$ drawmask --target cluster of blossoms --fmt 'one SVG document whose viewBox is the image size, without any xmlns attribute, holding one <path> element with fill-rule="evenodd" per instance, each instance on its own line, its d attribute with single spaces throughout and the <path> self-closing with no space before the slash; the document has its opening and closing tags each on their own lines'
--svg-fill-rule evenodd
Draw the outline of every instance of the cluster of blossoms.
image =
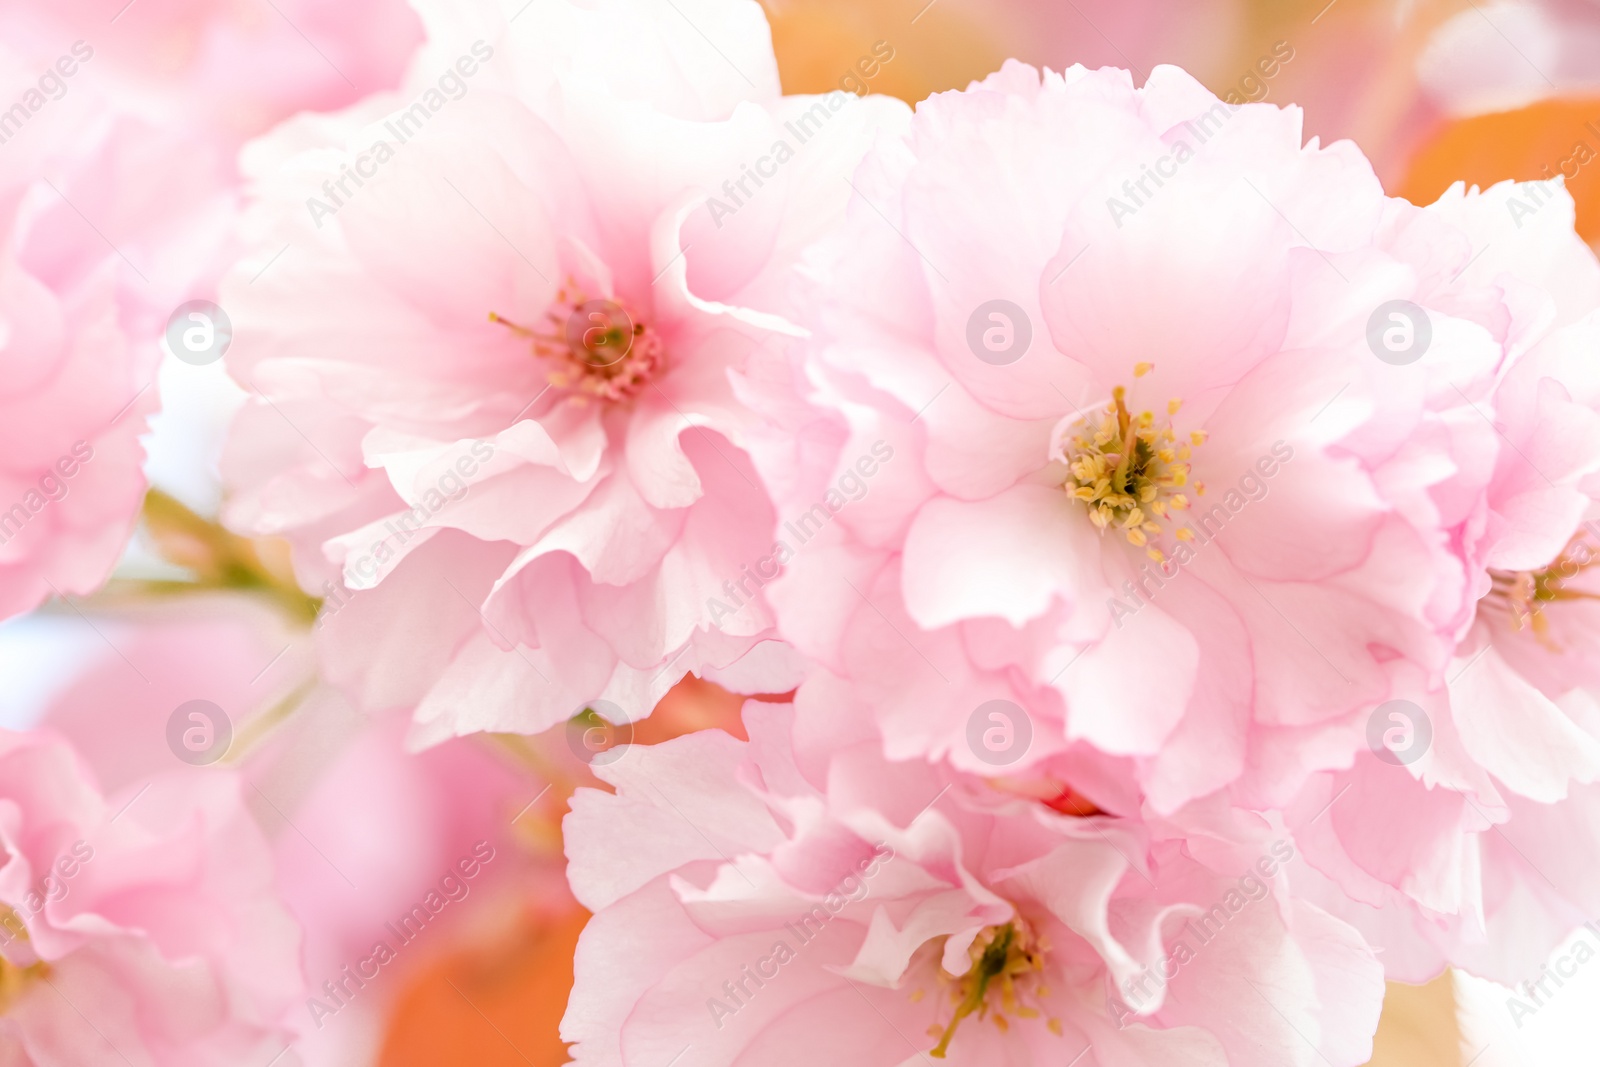
<svg viewBox="0 0 1600 1067">
<path fill-rule="evenodd" d="M 86 148 L 28 127 L 0 170 L 0 401 L 8 442 L 0 509 L 0 615 L 104 582 L 142 498 L 137 437 L 154 397 L 150 316 L 214 277 L 168 264 L 231 261 L 216 286 L 236 331 L 226 370 L 247 393 L 222 464 L 231 529 L 290 542 L 296 581 L 324 603 L 314 638 L 322 675 L 363 712 L 402 712 L 414 752 L 478 732 L 539 734 L 598 714 L 633 725 L 691 673 L 747 697 L 740 737 L 715 729 L 621 750 L 574 799 L 564 829 L 570 891 L 591 912 L 561 1033 L 578 1065 L 626 1067 L 909 1063 L 1356 1067 L 1368 1059 L 1387 980 L 1425 981 L 1451 966 L 1515 984 L 1600 905 L 1600 263 L 1576 234 L 1565 193 L 1528 218 L 1517 185 L 1455 189 L 1425 208 L 1388 196 L 1356 146 L 1305 140 L 1297 108 L 1223 102 L 1178 68 L 1043 71 L 1019 63 L 911 108 L 881 96 L 782 94 L 765 15 L 754 0 L 546 0 L 509 11 L 487 0 L 413 0 L 426 38 L 408 64 L 350 46 L 365 90 L 250 103 L 276 126 L 224 130 L 240 28 L 217 18 L 196 57 L 217 98 L 180 104 L 143 84 L 125 54 L 102 59 L 114 87 L 62 98 L 104 134 Z M 173 782 L 116 811 L 57 740 L 0 735 L 0 1059 L 29 1064 L 88 1062 L 56 1035 L 75 995 L 94 998 L 125 1024 L 105 1039 L 154 1063 L 230 1064 L 286 1044 L 304 987 L 290 930 L 233 774 Z M 128 204 L 106 183 L 138 123 L 243 147 L 237 183 L 225 161 Z M 53 22 L 18 17 L 19 72 L 81 12 L 69 2 Z M 115 223 L 112 242 L 48 237 L 79 201 Z M 220 219 L 232 221 L 231 247 L 194 255 Z"/>
</svg>

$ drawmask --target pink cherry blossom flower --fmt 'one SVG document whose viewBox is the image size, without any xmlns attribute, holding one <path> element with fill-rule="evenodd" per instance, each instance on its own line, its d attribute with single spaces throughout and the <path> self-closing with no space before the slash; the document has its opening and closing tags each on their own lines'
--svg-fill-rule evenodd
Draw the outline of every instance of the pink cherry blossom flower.
<svg viewBox="0 0 1600 1067">
<path fill-rule="evenodd" d="M 0 21 L 8 62 L 3 88 L 6 154 L 32 156 L 56 188 L 50 207 L 61 220 L 48 253 L 59 261 L 116 250 L 125 269 L 118 298 L 126 321 L 139 341 L 153 343 L 173 308 L 188 299 L 212 296 L 238 199 L 237 151 L 245 141 L 300 110 L 337 108 L 398 82 L 421 37 L 417 18 L 402 0 L 359 0 L 334 7 L 290 0 L 266 9 L 212 0 L 158 0 L 109 12 L 95 0 L 65 0 L 61 3 L 8 5 Z"/>
<path fill-rule="evenodd" d="M 316 684 L 311 635 L 259 602 L 234 594 L 143 605 L 136 614 L 99 619 L 96 624 L 117 647 L 115 652 L 90 633 L 86 668 L 49 701 L 42 725 L 66 738 L 108 793 L 130 797 L 154 777 L 190 776 L 203 782 L 218 773 L 216 765 L 187 766 L 174 758 L 168 724 L 188 701 L 203 698 L 231 720 L 233 744 L 227 754 L 270 839 L 273 886 L 299 931 L 298 952 L 309 985 L 283 1020 L 296 1057 L 307 1067 L 341 1067 L 374 1059 L 383 1022 L 420 971 L 472 931 L 529 909 L 573 909 L 558 836 L 564 789 L 519 770 L 480 738 L 457 739 L 412 756 L 403 749 L 408 716 L 359 717 L 331 687 Z M 429 908 L 425 929 L 416 930 L 414 907 Z M 557 737 L 551 751 L 566 756 L 565 739 Z M 408 917 L 413 923 L 404 940 L 396 932 Z M 267 734 L 259 725 L 283 719 Z"/>
<path fill-rule="evenodd" d="M 97 147 L 107 112 L 92 92 L 52 99 L 39 90 L 40 69 L 65 86 L 55 62 L 77 73 L 93 48 L 63 45 L 59 56 L 30 53 L 9 36 L 0 52 L 0 97 L 18 102 L 0 126 L 0 347 L 0 425 L 6 459 L 0 463 L 0 619 L 27 611 L 53 595 L 90 593 L 107 578 L 132 528 L 143 495 L 142 452 L 137 440 L 154 405 L 154 351 L 143 351 L 129 335 L 120 304 L 124 284 L 131 276 L 126 263 L 64 199 L 63 186 L 77 196 L 80 186 L 69 178 L 103 161 Z M 88 187 L 104 190 L 109 184 L 103 176 Z"/>
<path fill-rule="evenodd" d="M 1294 852 L 1258 818 L 1232 841 L 1187 848 L 1134 821 L 1072 818 L 944 767 L 884 761 L 875 738 L 862 745 L 838 704 L 801 709 L 799 734 L 829 735 L 821 746 L 791 745 L 792 709 L 753 702 L 745 706 L 749 743 L 709 730 L 636 751 L 598 770 L 617 792 L 579 791 L 565 825 L 571 885 L 594 915 L 577 949 L 575 986 L 562 1029 L 577 1064 L 617 1066 L 677 1059 L 687 1067 L 828 1063 L 865 1067 L 938 1058 L 954 1064 L 1067 1063 L 1114 1067 L 1162 1063 L 1352 1065 L 1366 1062 L 1382 992 L 1381 968 L 1354 929 L 1290 894 L 1284 864 Z"/>
<path fill-rule="evenodd" d="M 329 674 L 367 707 L 417 707 L 419 743 L 481 729 L 540 731 L 601 698 L 636 720 L 685 672 L 697 671 L 754 692 L 792 689 L 795 669 L 770 637 L 770 615 L 748 584 L 734 608 L 725 591 L 772 548 L 773 508 L 743 448 L 757 417 L 739 402 L 731 377 L 788 332 L 787 266 L 841 212 L 850 190 L 844 179 L 874 128 L 905 113 L 893 101 L 780 97 L 765 22 L 756 4 L 718 0 L 677 11 L 632 3 L 536 5 L 513 24 L 493 4 L 428 5 L 430 42 L 407 88 L 332 118 L 296 120 L 249 150 L 257 197 L 246 226 L 254 250 L 223 291 L 239 331 L 229 367 L 257 395 L 238 420 L 226 466 L 234 495 L 226 518 L 239 529 L 291 538 L 303 584 L 329 597 L 322 644 Z"/>
<path fill-rule="evenodd" d="M 1407 278 L 1373 251 L 1388 205 L 1368 164 L 1351 144 L 1303 144 L 1297 110 L 1224 104 L 1176 68 L 1158 67 L 1140 90 L 1121 70 L 1041 72 L 1013 63 L 982 83 L 923 102 L 908 136 L 875 149 L 858 175 L 850 221 L 810 264 L 816 287 L 799 376 L 814 413 L 780 411 L 782 435 L 757 451 L 780 505 L 813 535 L 766 591 L 785 637 L 849 684 L 844 698 L 882 722 L 889 756 L 947 758 L 969 771 L 989 766 L 967 735 L 976 708 L 1001 699 L 1027 712 L 1034 737 L 1016 767 L 1047 769 L 1110 810 L 1168 812 L 1225 787 L 1245 807 L 1269 808 L 1289 798 L 1312 769 L 1347 765 L 1370 709 L 1390 696 L 1402 669 L 1441 679 L 1468 603 L 1468 578 L 1431 490 L 1459 466 L 1493 464 L 1497 436 L 1445 382 L 1414 375 L 1402 390 L 1368 338 L 1373 309 L 1407 291 Z M 894 452 L 858 503 L 805 509 L 876 440 Z M 1435 343 L 1462 366 L 1495 367 L 1502 351 L 1486 331 L 1440 323 Z"/>
<path fill-rule="evenodd" d="M 45 733 L 0 735 L 0 833 L 6 859 L 0 867 L 0 972 L 6 1010 L 0 1017 L 0 1052 L 8 1062 L 41 1066 L 105 1062 L 207 1067 L 269 1059 L 288 1045 L 282 1018 L 302 990 L 295 926 L 273 896 L 271 854 L 242 803 L 239 779 L 231 774 L 155 776 L 125 795 L 103 797 L 70 747 Z"/>
<path fill-rule="evenodd" d="M 102 584 L 116 562 L 136 520 L 144 490 L 138 437 L 154 404 L 152 353 L 138 351 L 119 324 L 115 297 L 120 264 L 108 250 L 74 263 L 52 263 L 53 230 L 39 219 L 41 206 L 55 195 L 40 183 L 0 187 L 0 442 L 0 619 L 24 612 L 55 595 L 90 593 Z"/>
<path fill-rule="evenodd" d="M 1364 929 L 1395 979 L 1423 981 L 1451 963 L 1509 984 L 1525 978 L 1571 930 L 1600 908 L 1600 887 L 1591 876 L 1600 843 L 1592 830 L 1600 773 L 1600 722 L 1592 693 L 1600 679 L 1597 565 L 1600 560 L 1600 387 L 1591 356 L 1600 341 L 1600 265 L 1574 232 L 1572 199 L 1553 185 L 1504 183 L 1484 192 L 1456 188 L 1427 209 L 1395 205 L 1384 245 L 1417 279 L 1410 297 L 1434 325 L 1469 323 L 1492 336 L 1505 353 L 1498 363 L 1474 367 L 1446 350 L 1452 389 L 1473 402 L 1474 418 L 1502 441 L 1490 464 L 1464 465 L 1434 494 L 1468 562 L 1474 598 L 1445 680 L 1414 679 L 1374 712 L 1369 747 L 1349 770 L 1315 776 L 1287 813 L 1311 865 L 1329 879 L 1325 904 Z"/>
<path fill-rule="evenodd" d="M 175 306 L 212 290 L 237 193 L 233 155 L 243 141 L 299 108 L 340 106 L 362 91 L 392 86 L 419 36 L 415 18 L 399 0 L 364 0 L 329 15 L 310 5 L 286 2 L 287 14 L 201 0 L 156 0 L 133 11 L 108 12 L 102 4 L 69 0 L 60 4 L 15 4 L 0 13 L 0 143 L 0 370 L 0 414 L 6 459 L 0 466 L 0 617 L 16 614 L 53 595 L 90 593 L 104 581 L 129 536 L 143 495 L 141 434 L 156 403 L 157 340 Z M 306 25 L 320 48 L 290 20 Z"/>
</svg>

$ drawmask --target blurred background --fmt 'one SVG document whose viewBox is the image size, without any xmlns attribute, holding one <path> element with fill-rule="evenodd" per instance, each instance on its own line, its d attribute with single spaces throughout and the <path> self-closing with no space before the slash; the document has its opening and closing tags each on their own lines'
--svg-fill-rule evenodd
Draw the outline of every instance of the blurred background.
<svg viewBox="0 0 1600 1067">
<path fill-rule="evenodd" d="M 303 957 L 314 988 L 366 954 L 384 924 L 406 911 L 481 841 L 494 852 L 469 892 L 370 983 L 306 1027 L 279 1065 L 541 1067 L 567 1060 L 556 1031 L 572 976 L 572 949 L 586 916 L 568 896 L 561 871 L 560 819 L 572 790 L 595 780 L 570 736 L 463 738 L 415 758 L 402 751 L 404 717 L 367 719 L 321 683 L 309 629 L 319 606 L 293 584 L 280 546 L 238 540 L 214 523 L 220 500 L 216 465 L 227 420 L 242 396 L 221 371 L 170 360 L 159 374 L 163 405 L 147 442 L 152 486 L 141 530 L 110 588 L 92 599 L 61 602 L 0 628 L 0 726 L 52 725 L 78 744 L 110 794 L 171 763 L 161 728 L 175 705 L 201 698 L 227 709 L 236 734 L 226 762 L 240 764 L 254 813 L 275 845 L 281 893 L 305 931 Z M 1009 57 L 1057 69 L 1073 64 L 1127 67 L 1140 82 L 1157 63 L 1180 64 L 1223 98 L 1302 107 L 1306 138 L 1355 140 L 1391 193 L 1426 204 L 1459 179 L 1482 187 L 1504 179 L 1563 180 L 1578 202 L 1578 229 L 1592 245 L 1600 234 L 1600 4 L 1587 0 L 765 0 L 786 92 L 871 91 L 913 102 L 984 76 Z M 1590 1067 L 1600 1035 L 1600 967 L 1582 967 L 1600 937 L 1585 929 L 1551 958 L 1563 982 L 1538 1000 L 1459 973 L 1422 987 L 1392 986 L 1372 1063 L 1413 1067 Z M 637 733 L 642 743 L 713 725 L 738 733 L 735 697 L 690 678 Z M 401 2 L 364 4 L 384 11 L 367 32 L 404 36 L 420 32 Z M 106 742 L 108 716 L 150 725 Z M 156 34 L 150 55 L 180 53 L 185 43 Z M 399 80 L 396 70 L 372 72 L 370 88 Z M 308 19 L 304 36 L 315 45 L 324 30 Z M 125 736 L 149 736 L 148 748 L 129 747 Z"/>
</svg>

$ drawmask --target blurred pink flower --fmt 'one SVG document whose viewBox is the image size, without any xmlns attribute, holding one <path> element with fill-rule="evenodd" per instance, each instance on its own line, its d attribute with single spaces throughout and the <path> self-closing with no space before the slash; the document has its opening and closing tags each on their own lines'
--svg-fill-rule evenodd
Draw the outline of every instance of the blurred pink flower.
<svg viewBox="0 0 1600 1067">
<path fill-rule="evenodd" d="M 561 798 L 474 739 L 453 740 L 415 756 L 404 752 L 407 717 L 395 714 L 352 731 L 347 708 L 324 701 L 267 746 L 250 772 L 278 797 L 286 823 L 275 840 L 278 884 L 286 905 L 304 931 L 304 959 L 311 992 L 292 1019 L 299 1054 L 308 1066 L 346 1064 L 371 1054 L 372 1025 L 390 1011 L 412 974 L 458 945 L 465 931 L 499 928 L 530 905 L 555 912 L 572 907 L 553 823 Z M 299 751 L 308 740 L 342 731 L 346 734 L 334 753 L 308 764 Z"/>
<path fill-rule="evenodd" d="M 290 537 L 303 585 L 330 597 L 322 633 L 327 672 L 365 707 L 417 707 L 417 744 L 477 730 L 543 731 L 600 697 L 640 719 L 682 674 L 694 670 L 753 692 L 791 689 L 794 669 L 767 639 L 771 619 L 758 599 L 724 615 L 710 601 L 770 548 L 774 513 L 742 447 L 756 417 L 739 404 L 729 374 L 760 357 L 766 339 L 789 331 L 786 267 L 839 214 L 849 193 L 843 177 L 879 123 L 904 114 L 901 104 L 848 97 L 780 98 L 765 20 L 755 3 L 713 0 L 689 13 L 619 1 L 591 9 L 563 2 L 529 8 L 513 26 L 492 4 L 427 5 L 431 40 L 406 89 L 329 118 L 295 120 L 249 150 L 258 195 L 245 225 L 254 251 L 223 289 L 240 331 L 229 369 L 259 396 L 238 417 L 225 468 L 234 493 L 226 517 L 237 530 Z M 798 125 L 818 139 L 775 162 L 768 153 Z M 741 167 L 778 168 L 758 188 Z"/>
<path fill-rule="evenodd" d="M 153 353 L 135 347 L 118 324 L 116 302 L 118 263 L 108 250 L 71 265 L 48 263 L 32 269 L 27 262 L 50 241 L 50 232 L 39 224 L 38 205 L 50 193 L 41 186 L 0 187 L 0 454 L 0 619 L 27 611 L 53 595 L 91 593 L 108 577 L 132 529 L 143 497 L 142 450 L 137 440 L 153 407 Z"/>
<path fill-rule="evenodd" d="M 104 581 L 132 530 L 144 489 L 138 438 L 156 404 L 157 340 L 175 306 L 212 289 L 236 196 L 233 157 L 242 141 L 302 107 L 338 107 L 363 92 L 392 86 L 420 36 L 415 17 L 399 0 L 368 0 L 331 7 L 294 2 L 276 10 L 213 0 L 148 0 L 113 13 L 91 0 L 6 5 L 0 18 L 0 311 L 0 414 L 6 459 L 0 466 L 0 618 L 26 610 L 55 593 L 89 593 Z"/>
<path fill-rule="evenodd" d="M 577 949 L 575 986 L 562 1029 L 577 1064 L 614 1066 L 678 1059 L 686 1067 L 831 1063 L 864 1067 L 946 1056 L 955 1064 L 1075 1062 L 1090 1067 L 1133 1067 L 1147 1063 L 1350 1066 L 1366 1062 L 1383 990 L 1380 966 L 1352 928 L 1289 894 L 1284 866 L 1294 851 L 1259 818 L 1239 825 L 1236 839 L 1185 846 L 1133 821 L 1069 818 L 944 767 L 883 761 L 876 742 L 849 744 L 853 726 L 836 705 L 801 708 L 799 733 L 829 739 L 811 751 L 791 743 L 793 708 L 747 703 L 748 743 L 713 730 L 634 750 L 598 772 L 617 792 L 579 791 L 565 825 L 571 882 L 580 901 L 595 913 Z"/>
<path fill-rule="evenodd" d="M 238 197 L 235 155 L 245 141 L 302 109 L 330 110 L 396 84 L 420 41 L 420 25 L 404 0 L 360 0 L 335 6 L 292 0 L 264 7 L 227 0 L 142 0 L 111 12 L 97 0 L 9 4 L 0 15 L 0 34 L 12 68 L 5 80 L 7 153 L 20 148 L 55 187 L 50 208 L 61 217 L 49 254 L 57 259 L 116 251 L 125 267 L 121 297 L 124 313 L 139 341 L 154 341 L 175 304 L 212 294 Z"/>
<path fill-rule="evenodd" d="M 397 84 L 421 39 L 421 24 L 405 0 L 357 0 L 335 6 L 308 0 L 278 0 L 266 7 L 229 0 L 137 0 L 120 7 L 93 0 L 55 0 L 9 5 L 0 18 L 8 46 L 42 55 L 81 39 L 96 51 L 96 62 L 116 84 L 130 110 L 181 110 L 187 120 L 238 142 L 301 110 L 332 110 Z"/>
<path fill-rule="evenodd" d="M 1600 95 L 1600 11 L 1584 0 L 1495 0 L 1463 10 L 1437 28 L 1416 62 L 1420 87 L 1447 115 L 1460 116 L 1515 109 L 1560 95 Z"/>
<path fill-rule="evenodd" d="M 8 1062 L 49 1067 L 123 1060 L 136 1066 L 218 1067 L 271 1057 L 286 1046 L 285 1014 L 301 993 L 296 927 L 273 896 L 270 851 L 241 802 L 239 778 L 229 774 L 157 776 L 138 790 L 105 798 L 70 748 L 46 733 L 16 734 L 0 734 L 0 833 L 6 858 L 0 869 L 0 911 L 5 929 L 0 954 L 9 1004 L 0 1021 L 0 1048 Z"/>
<path fill-rule="evenodd" d="M 99 614 L 95 626 L 104 639 L 85 628 L 74 659 L 75 675 L 51 695 L 41 725 L 66 738 L 108 794 L 136 788 L 153 776 L 171 773 L 209 775 L 213 768 L 204 764 L 187 766 L 176 757 L 167 730 L 177 707 L 198 699 L 211 703 L 237 728 L 275 707 L 281 712 L 305 698 L 317 664 L 309 635 L 267 603 L 236 593 L 147 600 L 128 610 Z M 257 767 L 244 765 L 253 781 Z"/>
<path fill-rule="evenodd" d="M 478 740 L 452 741 L 415 756 L 404 753 L 405 715 L 366 719 L 327 686 L 314 685 L 315 663 L 309 635 L 257 601 L 235 595 L 184 598 L 97 621 L 118 651 L 95 655 L 85 670 L 50 701 L 43 725 L 66 736 L 110 792 L 131 796 L 153 778 L 195 778 L 198 789 L 220 772 L 216 766 L 186 766 L 170 747 L 169 724 L 179 706 L 201 699 L 214 704 L 231 722 L 234 747 L 228 751 L 248 806 L 269 836 L 275 890 L 300 931 L 297 952 L 311 986 L 283 1021 L 301 1064 L 341 1067 L 373 1056 L 381 1021 L 416 970 L 456 946 L 463 931 L 520 914 L 530 899 L 551 910 L 571 906 L 555 822 L 564 797 Z M 396 924 L 432 892 L 452 899 L 415 946 L 401 945 L 385 924 Z M 388 942 L 397 959 L 363 967 L 379 940 Z M 466 879 L 457 864 L 493 853 Z M 264 734 L 262 722 L 284 720 Z"/>
</svg>

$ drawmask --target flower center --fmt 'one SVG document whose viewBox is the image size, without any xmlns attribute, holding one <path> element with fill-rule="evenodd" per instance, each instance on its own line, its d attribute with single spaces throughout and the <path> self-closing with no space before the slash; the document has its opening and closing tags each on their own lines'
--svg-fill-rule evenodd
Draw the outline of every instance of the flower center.
<svg viewBox="0 0 1600 1067">
<path fill-rule="evenodd" d="M 622 401 L 638 395 L 663 369 L 666 361 L 664 343 L 650 326 L 635 321 L 623 306 L 608 300 L 587 298 L 570 279 L 545 315 L 551 327 L 545 333 L 516 324 L 492 311 L 489 319 L 530 340 L 534 356 L 545 363 L 547 379 L 553 387 L 566 390 L 576 403 Z"/>
<path fill-rule="evenodd" d="M 1048 947 L 1020 916 L 1003 925 L 984 928 L 968 949 L 971 965 L 963 976 L 956 977 L 940 968 L 936 975 L 946 987 L 954 1011 L 948 1023 L 931 1025 L 928 1033 L 940 1039 L 929 1055 L 943 1059 L 960 1022 L 974 1013 L 981 1019 L 989 1017 L 1002 1032 L 1010 1028 L 1007 1015 L 1018 1018 L 1041 1018 L 1040 1004 L 1050 993 L 1041 976 Z M 1058 1036 L 1063 1032 L 1060 1019 L 1047 1018 L 1047 1027 Z"/>
<path fill-rule="evenodd" d="M 1132 545 L 1143 548 L 1158 563 L 1167 557 L 1158 544 L 1165 531 L 1158 521 L 1189 507 L 1188 499 L 1180 490 L 1189 482 L 1191 447 L 1205 443 L 1205 431 L 1195 431 L 1180 441 L 1169 419 L 1182 407 L 1179 399 L 1168 402 L 1166 424 L 1158 425 L 1153 412 L 1129 413 L 1123 386 L 1113 389 L 1112 403 L 1097 413 L 1058 429 L 1052 455 L 1068 469 L 1064 487 L 1071 496 L 1086 503 L 1091 521 L 1101 530 L 1119 529 Z M 1190 540 L 1195 535 L 1185 526 L 1173 534 L 1178 540 Z M 1145 374 L 1151 365 L 1139 364 L 1134 376 Z M 1204 493 L 1204 487 L 1197 482 L 1195 492 Z"/>
<path fill-rule="evenodd" d="M 1084 817 L 1105 814 L 1092 800 L 1077 791 L 1070 785 L 1046 773 L 1037 777 L 1004 777 L 989 779 L 989 784 L 999 792 L 1032 800 L 1062 815 Z"/>
<path fill-rule="evenodd" d="M 1546 609 L 1550 605 L 1563 601 L 1600 599 L 1600 594 L 1568 587 L 1567 583 L 1600 562 L 1600 550 L 1580 533 L 1572 539 L 1560 555 L 1546 567 L 1538 571 L 1490 571 L 1492 586 L 1484 601 L 1509 615 L 1513 632 L 1530 629 L 1539 641 L 1554 650 L 1559 651 L 1550 637 L 1550 621 Z"/>
<path fill-rule="evenodd" d="M 38 978 L 48 973 L 47 964 L 38 962 L 22 967 L 0 954 L 0 1015 L 8 1010 L 17 999 Z M 5 930 L 21 930 L 23 925 L 12 909 L 0 905 L 0 924 L 4 924 Z M 21 936 L 26 939 L 25 931 Z"/>
</svg>

